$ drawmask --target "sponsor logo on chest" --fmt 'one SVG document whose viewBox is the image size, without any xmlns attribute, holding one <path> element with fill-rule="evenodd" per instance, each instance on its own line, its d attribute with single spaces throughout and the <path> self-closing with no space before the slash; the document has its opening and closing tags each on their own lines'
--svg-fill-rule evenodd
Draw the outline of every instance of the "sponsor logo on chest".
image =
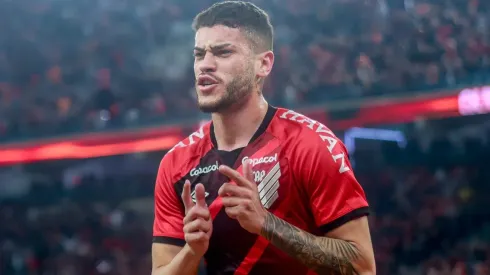
<svg viewBox="0 0 490 275">
<path fill-rule="evenodd" d="M 242 164 L 246 163 L 244 162 L 250 159 L 252 162 L 252 167 L 253 167 L 259 164 L 264 164 L 276 162 L 278 161 L 277 156 L 278 158 L 278 154 L 277 153 L 272 156 L 266 156 L 259 158 L 255 158 L 251 159 L 248 157 L 244 157 L 242 160 Z"/>
<path fill-rule="evenodd" d="M 217 171 L 219 166 L 218 161 L 215 162 L 217 163 L 204 167 L 199 167 L 193 168 L 190 172 L 190 176 L 198 176 L 203 174 L 207 174 L 214 171 Z"/>
</svg>

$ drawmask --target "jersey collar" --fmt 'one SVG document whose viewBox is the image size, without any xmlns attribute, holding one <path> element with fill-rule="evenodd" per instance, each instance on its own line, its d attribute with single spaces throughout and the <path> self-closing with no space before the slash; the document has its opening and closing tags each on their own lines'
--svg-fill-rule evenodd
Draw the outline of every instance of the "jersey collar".
<svg viewBox="0 0 490 275">
<path fill-rule="evenodd" d="M 278 109 L 274 107 L 269 104 L 268 103 L 268 108 L 265 116 L 259 127 L 252 137 L 248 144 L 252 143 L 253 142 L 265 132 L 273 118 L 277 110 Z M 215 148 L 219 148 L 218 147 L 214 131 L 214 126 L 212 122 L 211 121 L 210 130 L 210 135 L 212 143 Z"/>
</svg>

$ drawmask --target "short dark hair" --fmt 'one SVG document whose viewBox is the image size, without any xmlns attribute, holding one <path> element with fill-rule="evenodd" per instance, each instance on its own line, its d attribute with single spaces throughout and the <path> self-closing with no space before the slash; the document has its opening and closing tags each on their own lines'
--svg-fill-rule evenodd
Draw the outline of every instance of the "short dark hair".
<svg viewBox="0 0 490 275">
<path fill-rule="evenodd" d="M 203 27 L 212 27 L 218 25 L 223 25 L 232 28 L 237 28 L 243 31 L 252 44 L 253 50 L 273 50 L 273 27 L 267 13 L 252 3 L 243 1 L 223 1 L 225 2 L 214 3 L 212 6 L 198 14 L 194 19 L 192 26 L 194 31 L 196 31 Z"/>
</svg>

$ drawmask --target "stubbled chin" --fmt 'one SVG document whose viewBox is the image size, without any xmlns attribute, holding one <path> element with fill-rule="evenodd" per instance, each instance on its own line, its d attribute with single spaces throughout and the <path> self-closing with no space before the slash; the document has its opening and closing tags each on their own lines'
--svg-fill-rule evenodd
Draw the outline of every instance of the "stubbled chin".
<svg viewBox="0 0 490 275">
<path fill-rule="evenodd" d="M 201 95 L 198 97 L 198 101 L 200 105 L 213 105 L 217 102 L 219 101 L 219 97 L 218 97 L 215 95 Z"/>
</svg>

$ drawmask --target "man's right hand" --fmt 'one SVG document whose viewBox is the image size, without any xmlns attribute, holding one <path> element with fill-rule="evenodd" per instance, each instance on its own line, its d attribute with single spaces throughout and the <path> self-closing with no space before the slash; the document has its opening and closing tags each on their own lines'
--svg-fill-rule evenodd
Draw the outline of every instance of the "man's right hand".
<svg viewBox="0 0 490 275">
<path fill-rule="evenodd" d="M 209 242 L 212 232 L 212 221 L 209 209 L 205 201 L 205 187 L 200 183 L 195 186 L 195 196 L 196 202 L 195 205 L 191 197 L 191 183 L 187 180 L 184 185 L 182 196 L 185 209 L 185 216 L 183 221 L 184 225 L 183 230 L 187 244 L 195 255 L 201 257 L 205 254 L 209 246 Z"/>
</svg>

